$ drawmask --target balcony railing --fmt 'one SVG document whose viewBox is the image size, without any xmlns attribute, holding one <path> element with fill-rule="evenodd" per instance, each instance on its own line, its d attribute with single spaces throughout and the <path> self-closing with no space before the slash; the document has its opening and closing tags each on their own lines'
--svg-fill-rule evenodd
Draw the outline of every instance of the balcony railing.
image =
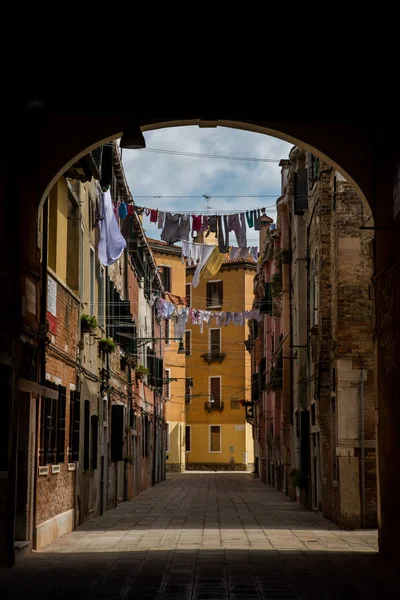
<svg viewBox="0 0 400 600">
<path fill-rule="evenodd" d="M 202 358 L 209 364 L 212 362 L 217 362 L 221 363 L 224 359 L 226 355 L 225 353 L 217 352 L 213 352 L 201 355 L 201 359 Z"/>
<path fill-rule="evenodd" d="M 205 402 L 204 405 L 204 409 L 210 412 L 214 410 L 221 412 L 224 408 L 224 402 L 216 401 L 218 402 L 213 401 L 215 402 Z"/>
</svg>

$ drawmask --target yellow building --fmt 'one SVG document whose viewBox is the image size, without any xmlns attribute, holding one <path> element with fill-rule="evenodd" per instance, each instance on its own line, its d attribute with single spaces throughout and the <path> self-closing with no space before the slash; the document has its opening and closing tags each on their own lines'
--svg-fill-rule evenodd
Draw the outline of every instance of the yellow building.
<svg viewBox="0 0 400 600">
<path fill-rule="evenodd" d="M 165 320 L 163 324 L 165 339 L 164 353 L 165 383 L 164 391 L 166 400 L 167 442 L 166 463 L 167 472 L 179 472 L 185 470 L 185 435 L 186 431 L 185 408 L 185 392 L 186 388 L 185 369 L 185 355 L 177 354 L 179 341 L 173 339 L 176 335 L 173 322 Z M 165 242 L 147 238 L 161 275 L 165 291 L 170 293 L 174 296 L 185 298 L 186 294 L 185 266 L 182 262 L 182 249 L 177 246 L 168 246 Z M 172 299 L 167 296 L 167 300 Z"/>
<path fill-rule="evenodd" d="M 186 470 L 252 470 L 254 466 L 253 442 L 251 425 L 246 422 L 245 409 L 239 401 L 251 399 L 251 372 L 250 357 L 243 342 L 247 339 L 247 325 L 239 326 L 232 323 L 218 327 L 213 317 L 209 326 L 205 325 L 202 334 L 199 326 L 187 322 L 185 339 L 186 357 L 186 376 L 193 386 L 187 389 L 190 395 L 186 404 Z M 251 258 L 230 260 L 228 254 L 219 272 L 212 280 L 201 280 L 197 288 L 191 287 L 195 268 L 187 268 L 187 294 L 193 309 L 236 312 L 252 309 L 253 297 L 253 281 L 256 271 L 256 264 Z"/>
</svg>

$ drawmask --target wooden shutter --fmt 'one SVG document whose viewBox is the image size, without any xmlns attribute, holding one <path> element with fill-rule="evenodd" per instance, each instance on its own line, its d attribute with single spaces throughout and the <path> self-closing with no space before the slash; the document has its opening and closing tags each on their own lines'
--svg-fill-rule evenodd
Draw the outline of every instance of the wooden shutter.
<svg viewBox="0 0 400 600">
<path fill-rule="evenodd" d="M 186 284 L 186 304 L 189 308 L 191 305 L 191 286 L 190 284 Z"/>
<path fill-rule="evenodd" d="M 111 424 L 111 461 L 119 461 L 123 460 L 123 441 L 124 409 L 123 405 L 112 405 Z"/>
<path fill-rule="evenodd" d="M 308 176 L 308 186 L 310 190 L 313 187 L 314 181 L 314 162 L 315 158 L 313 154 L 309 153 L 308 156 L 307 166 Z"/>
<path fill-rule="evenodd" d="M 206 303 L 207 307 L 210 307 L 212 304 L 212 282 L 207 282 L 206 285 Z"/>
<path fill-rule="evenodd" d="M 185 429 L 185 440 L 186 452 L 192 451 L 191 450 L 191 428 L 190 426 L 186 426 Z"/>
<path fill-rule="evenodd" d="M 71 437 L 70 441 L 71 451 L 71 456 L 72 462 L 79 462 L 80 435 L 80 393 L 75 391 L 71 392 L 72 398 L 72 418 L 70 415 L 71 423 Z"/>
<path fill-rule="evenodd" d="M 217 286 L 219 302 L 219 306 L 222 306 L 223 302 L 223 283 L 224 282 L 220 281 L 218 283 L 217 281 Z"/>
<path fill-rule="evenodd" d="M 191 400 L 191 378 L 187 377 L 186 376 L 185 383 L 185 403 L 190 404 Z"/>
<path fill-rule="evenodd" d="M 57 432 L 57 450 L 56 463 L 63 463 L 65 460 L 65 435 L 66 413 L 66 387 L 59 385 L 58 388 L 59 392 L 58 405 Z"/>
<path fill-rule="evenodd" d="M 210 353 L 213 355 L 219 355 L 220 353 L 220 329 L 211 329 L 210 332 Z"/>
<path fill-rule="evenodd" d="M 187 356 L 191 355 L 191 331 L 189 330 L 185 332 L 185 352 Z"/>
<path fill-rule="evenodd" d="M 92 448 L 91 457 L 91 469 L 96 470 L 98 466 L 98 425 L 99 419 L 97 415 L 91 415 L 91 444 Z"/>
<path fill-rule="evenodd" d="M 298 169 L 294 179 L 294 214 L 303 214 L 308 207 L 308 192 L 307 173 L 307 169 Z"/>
<path fill-rule="evenodd" d="M 214 401 L 215 403 L 219 403 L 221 400 L 221 392 L 220 385 L 221 381 L 219 377 L 213 377 L 211 378 L 210 379 L 210 395 Z M 211 402 L 211 397 L 210 400 Z"/>
<path fill-rule="evenodd" d="M 217 426 L 210 426 L 210 451 L 213 452 L 218 452 L 221 450 L 220 437 L 220 426 L 215 425 Z"/>
<path fill-rule="evenodd" d="M 84 446 L 83 469 L 85 470 L 89 470 L 90 452 L 90 401 L 85 399 L 84 404 Z"/>
</svg>

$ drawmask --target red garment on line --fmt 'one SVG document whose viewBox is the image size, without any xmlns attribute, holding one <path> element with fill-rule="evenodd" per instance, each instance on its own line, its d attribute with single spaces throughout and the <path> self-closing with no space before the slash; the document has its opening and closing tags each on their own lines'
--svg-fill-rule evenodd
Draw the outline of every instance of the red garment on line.
<svg viewBox="0 0 400 600">
<path fill-rule="evenodd" d="M 202 221 L 202 216 L 200 215 L 198 216 L 192 215 L 193 222 L 192 227 L 192 231 L 196 232 L 201 231 Z"/>
<path fill-rule="evenodd" d="M 156 210 L 152 209 L 150 212 L 150 222 L 153 223 L 157 223 L 158 217 L 158 210 Z"/>
</svg>

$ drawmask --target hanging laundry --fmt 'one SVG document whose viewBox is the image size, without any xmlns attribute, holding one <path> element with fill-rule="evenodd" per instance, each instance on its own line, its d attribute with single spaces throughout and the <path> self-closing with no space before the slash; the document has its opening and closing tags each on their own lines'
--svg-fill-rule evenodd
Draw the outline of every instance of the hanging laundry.
<svg viewBox="0 0 400 600">
<path fill-rule="evenodd" d="M 218 247 L 214 247 L 214 249 L 211 255 L 206 264 L 202 270 L 200 274 L 200 279 L 206 279 L 204 280 L 210 279 L 216 275 L 219 271 L 222 265 L 225 258 L 225 254 L 220 253 Z"/>
<path fill-rule="evenodd" d="M 102 265 L 109 266 L 116 262 L 126 247 L 126 241 L 121 232 L 113 210 L 110 192 L 106 191 L 101 197 L 100 209 L 102 214 L 102 218 L 99 224 L 100 230 L 100 238 L 98 248 L 99 259 Z"/>
<path fill-rule="evenodd" d="M 181 240 L 189 240 L 190 228 L 190 216 L 188 215 L 184 215 L 182 214 L 180 219 L 179 230 L 179 235 Z"/>
<path fill-rule="evenodd" d="M 200 256 L 193 279 L 192 284 L 195 289 L 198 285 L 201 271 L 208 260 L 210 256 L 214 249 L 214 247 L 203 244 L 199 244 L 200 248 Z"/>
<path fill-rule="evenodd" d="M 171 245 L 180 240 L 179 232 L 180 222 L 180 214 L 176 214 L 172 215 L 173 214 L 167 212 L 165 216 L 165 222 L 163 230 L 161 234 L 161 239 Z"/>
<path fill-rule="evenodd" d="M 192 232 L 197 232 L 201 231 L 201 227 L 202 225 L 201 220 L 202 222 L 202 217 L 201 215 L 195 216 L 197 215 L 192 215 Z"/>
<path fill-rule="evenodd" d="M 138 215 L 141 216 L 145 211 L 146 210 L 142 207 L 134 206 L 134 208 Z"/>
<path fill-rule="evenodd" d="M 150 223 L 157 223 L 158 219 L 158 210 L 152 209 L 150 212 Z"/>
<path fill-rule="evenodd" d="M 255 231 L 259 231 L 260 229 L 260 221 L 261 219 L 260 210 L 255 210 L 254 213 L 254 227 Z"/>
<path fill-rule="evenodd" d="M 256 263 L 258 259 L 258 248 L 257 246 L 253 247 L 255 246 L 251 247 L 250 248 L 250 253 L 253 258 Z"/>
<path fill-rule="evenodd" d="M 188 258 L 188 265 L 195 264 L 200 258 L 201 248 L 202 244 L 196 244 L 195 242 L 191 242 L 186 240 L 182 240 L 182 263 L 184 263 L 184 258 Z"/>
<path fill-rule="evenodd" d="M 236 233 L 237 230 L 240 226 L 239 218 L 238 214 L 230 214 L 228 217 L 228 230 L 229 232 L 233 231 Z"/>
<path fill-rule="evenodd" d="M 165 214 L 163 211 L 159 211 L 158 214 L 158 229 L 162 229 L 164 225 L 164 222 Z"/>
<path fill-rule="evenodd" d="M 207 215 L 203 215 L 202 220 L 201 232 L 202 230 L 203 232 L 208 230 L 208 223 L 209 219 Z"/>
<path fill-rule="evenodd" d="M 130 215 L 130 216 L 134 214 L 135 210 L 134 211 L 134 206 L 133 204 L 129 204 L 127 205 L 128 215 Z"/>
<path fill-rule="evenodd" d="M 254 224 L 254 216 L 253 211 L 248 211 L 247 210 L 246 215 L 247 224 L 249 228 L 253 228 Z"/>
<path fill-rule="evenodd" d="M 127 216 L 128 212 L 127 206 L 125 202 L 121 202 L 119 208 L 119 217 L 123 219 Z"/>
<path fill-rule="evenodd" d="M 222 216 L 224 217 L 219 216 L 217 217 L 218 237 L 218 248 L 221 253 L 226 254 L 229 250 L 229 240 L 228 223 L 228 219 L 227 215 Z"/>
<path fill-rule="evenodd" d="M 240 213 L 240 215 L 238 214 L 229 215 L 228 222 L 228 231 L 233 231 L 236 237 L 238 245 L 241 248 L 246 247 L 247 243 L 246 236 L 246 225 L 244 213 Z"/>
<path fill-rule="evenodd" d="M 206 238 L 207 237 L 211 234 L 209 233 L 214 233 L 216 237 L 217 235 L 217 216 L 215 215 L 213 216 L 209 216 L 208 219 L 208 230 L 206 234 Z"/>
<path fill-rule="evenodd" d="M 144 210 L 145 210 L 145 215 L 148 217 L 150 215 L 151 209 L 146 207 Z"/>
</svg>

